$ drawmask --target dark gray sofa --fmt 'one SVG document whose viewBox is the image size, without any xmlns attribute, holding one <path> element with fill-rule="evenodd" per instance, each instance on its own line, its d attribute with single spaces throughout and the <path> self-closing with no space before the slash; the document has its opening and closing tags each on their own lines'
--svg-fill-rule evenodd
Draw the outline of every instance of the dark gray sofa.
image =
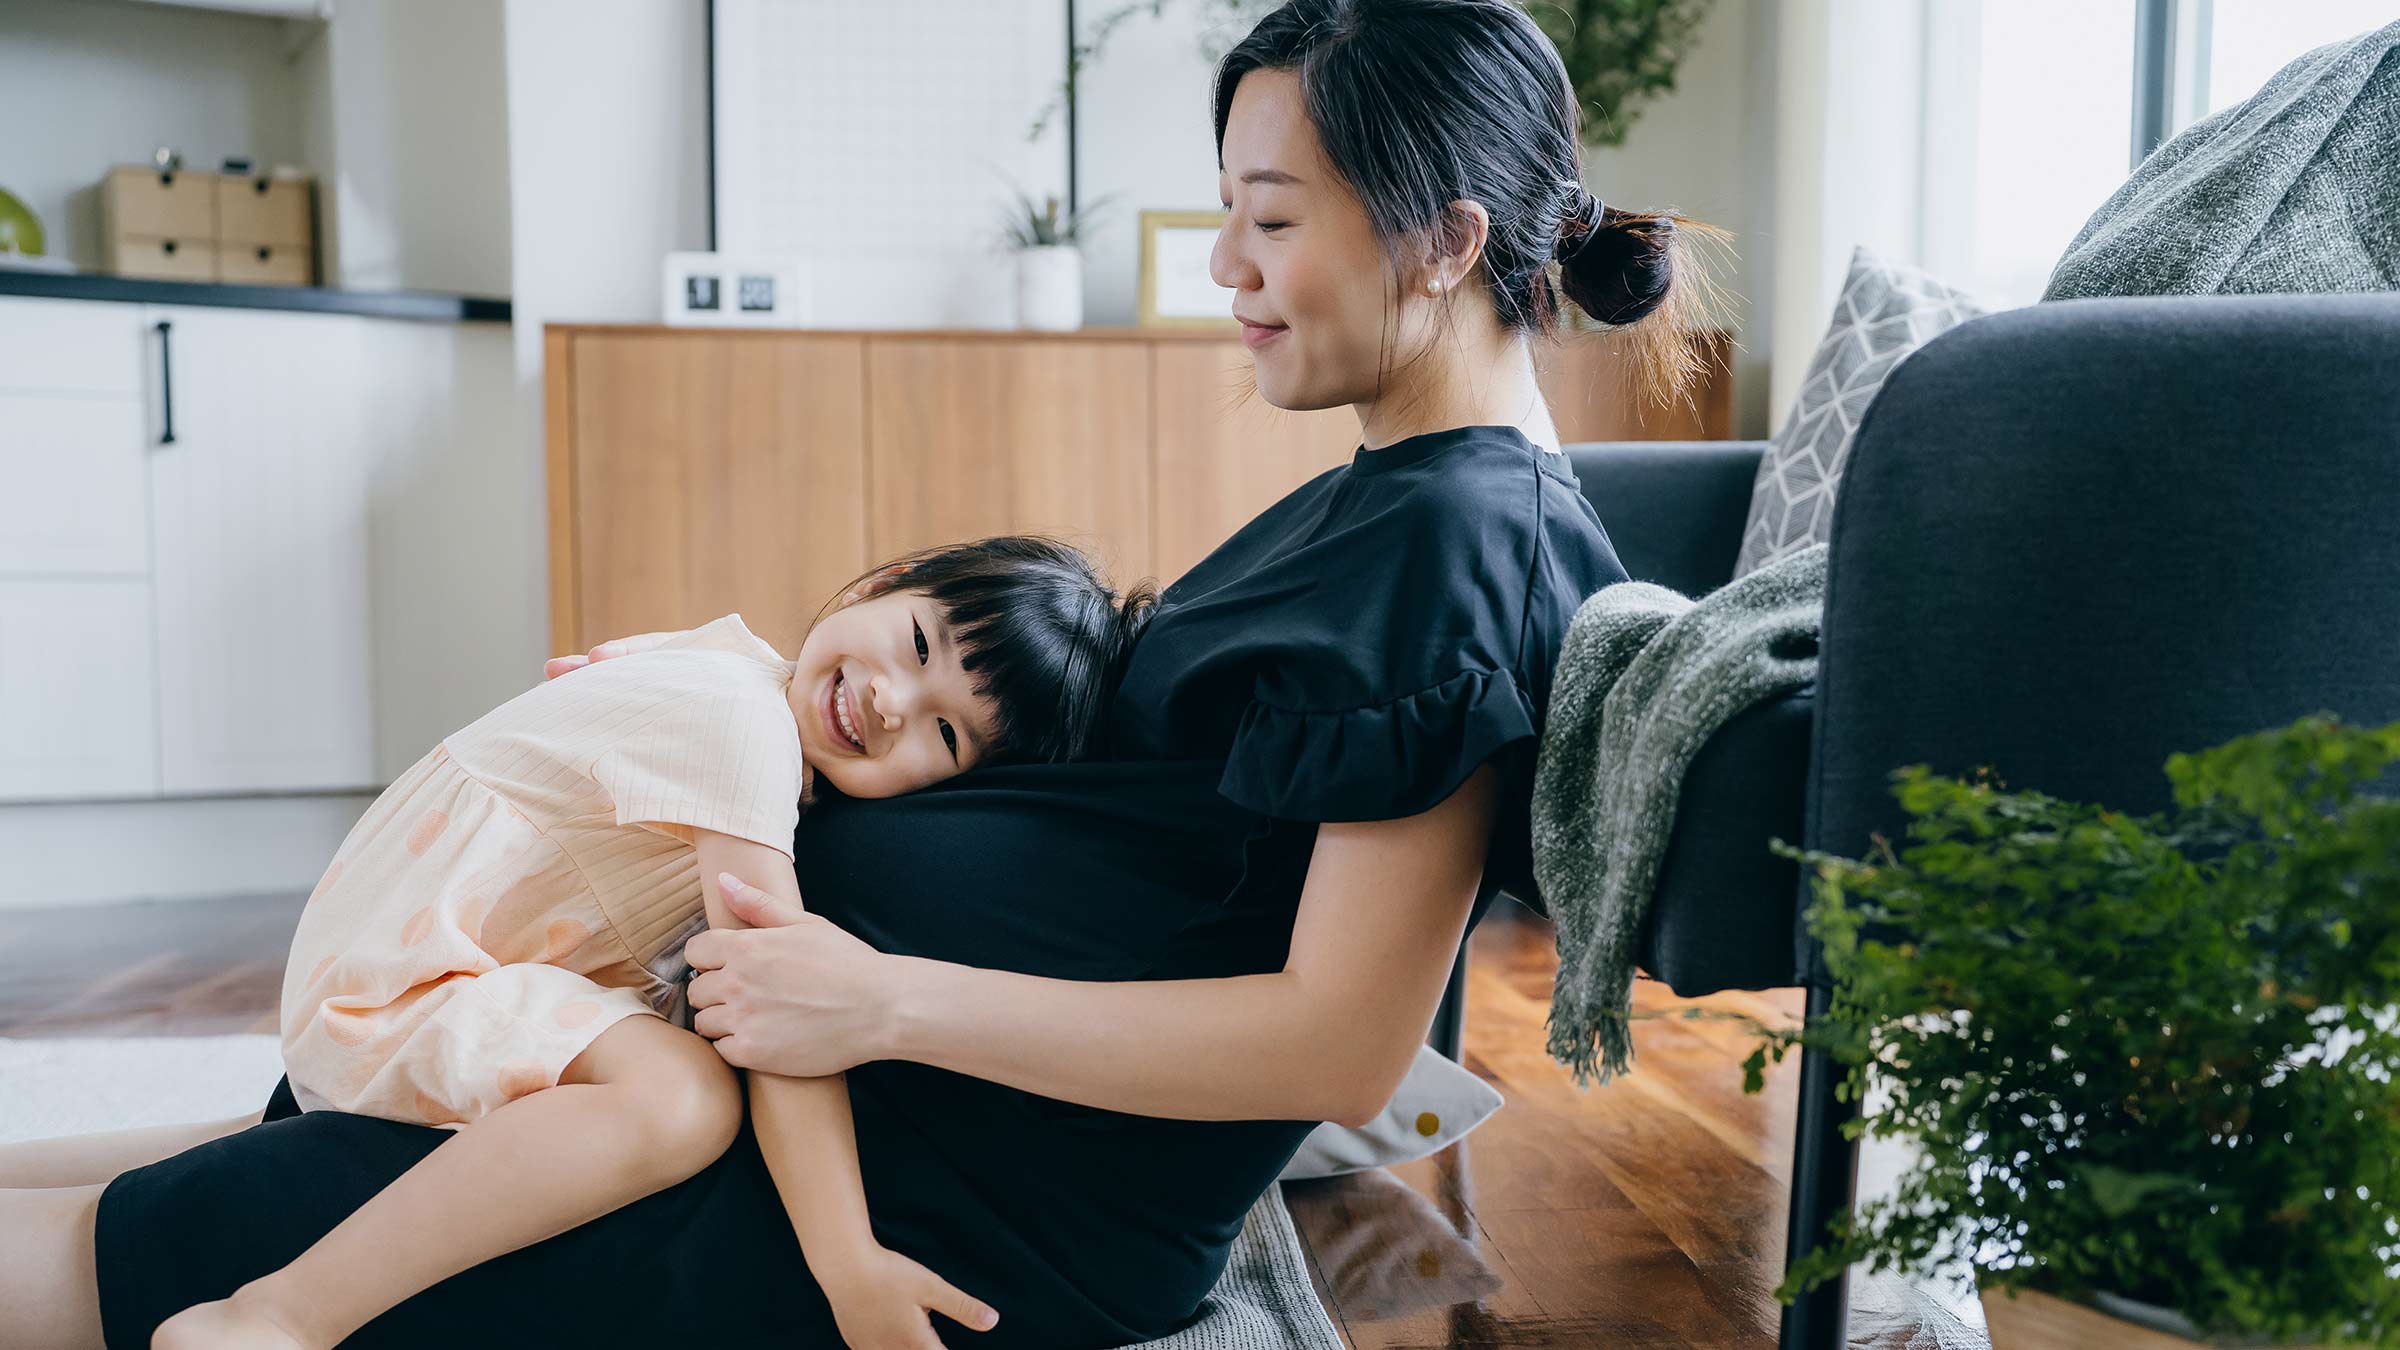
<svg viewBox="0 0 2400 1350">
<path fill-rule="evenodd" d="M 1821 973 L 1797 918 L 1803 895 L 1797 867 L 1766 852 L 1771 836 L 1856 856 L 1878 830 L 1897 839 L 1905 818 L 1887 792 L 1891 769 L 1919 761 L 1953 774 L 1989 763 L 2009 785 L 2149 812 L 2169 805 L 2163 760 L 2323 708 L 2366 725 L 2400 719 L 2400 293 L 2367 295 L 2138 298 L 2055 302 L 1979 318 L 1939 336 L 1896 370 L 1861 423 L 1834 518 L 1818 683 L 1732 720 L 1704 748 L 1688 773 L 1643 948 L 1642 966 L 1682 994 L 1809 983 L 1812 1009 L 1824 1000 Z M 1762 442 L 1573 445 L 1573 465 L 1632 576 L 1698 595 L 1730 579 Z M 1803 1062 L 1789 1251 L 1801 1252 L 1850 1201 L 1852 1153 L 1826 1065 Z M 1837 1285 L 1786 1311 L 1784 1347 L 1841 1345 L 1846 1292 Z"/>
</svg>

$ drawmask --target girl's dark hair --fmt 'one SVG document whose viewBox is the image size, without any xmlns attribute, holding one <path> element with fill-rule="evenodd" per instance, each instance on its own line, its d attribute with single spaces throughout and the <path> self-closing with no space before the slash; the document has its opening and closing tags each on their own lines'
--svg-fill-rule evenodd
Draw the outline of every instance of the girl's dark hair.
<svg viewBox="0 0 2400 1350">
<path fill-rule="evenodd" d="M 1480 268 L 1501 322 L 1517 331 L 1555 332 L 1559 289 L 1603 325 L 1641 327 L 1624 335 L 1639 386 L 1662 404 L 1687 396 L 1706 360 L 1687 337 L 1714 295 L 1694 244 L 1723 245 L 1726 232 L 1668 211 L 1648 213 L 1608 207 L 1582 187 L 1579 150 L 1581 114 L 1562 62 L 1548 37 L 1514 0 L 1294 0 L 1267 15 L 1219 64 L 1213 93 L 1219 160 L 1235 91 L 1244 74 L 1261 69 L 1294 71 L 1324 155 L 1364 207 L 1389 260 L 1409 256 L 1415 245 L 1438 241 L 1454 252 L 1461 223 L 1451 204 L 1462 199 L 1481 202 L 1490 217 Z M 1554 260 L 1561 268 L 1556 288 L 1547 269 Z"/>
<path fill-rule="evenodd" d="M 938 606 L 952 629 L 975 692 L 996 704 L 996 722 L 982 764 L 1076 760 L 1096 750 L 1106 713 L 1134 644 L 1154 610 L 1158 591 L 1149 580 L 1132 587 L 1121 600 L 1088 556 L 1067 544 L 1042 536 L 1010 535 L 924 549 L 883 563 L 858 577 L 819 613 L 818 617 L 894 590 L 921 594 Z"/>
</svg>

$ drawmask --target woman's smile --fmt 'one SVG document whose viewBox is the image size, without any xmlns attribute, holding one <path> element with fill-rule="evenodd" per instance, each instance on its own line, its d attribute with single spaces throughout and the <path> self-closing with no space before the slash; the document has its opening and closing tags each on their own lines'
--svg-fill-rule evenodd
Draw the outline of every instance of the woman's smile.
<svg viewBox="0 0 2400 1350">
<path fill-rule="evenodd" d="M 1268 325 L 1256 323 L 1247 319 L 1241 319 L 1242 327 L 1242 338 L 1248 348 L 1254 351 L 1288 331 L 1288 325 Z"/>
</svg>

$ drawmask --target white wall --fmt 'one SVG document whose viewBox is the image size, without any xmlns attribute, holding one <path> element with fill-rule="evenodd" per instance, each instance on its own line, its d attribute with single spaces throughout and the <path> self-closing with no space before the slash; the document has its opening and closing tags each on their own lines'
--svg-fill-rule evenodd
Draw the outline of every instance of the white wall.
<svg viewBox="0 0 2400 1350">
<path fill-rule="evenodd" d="M 303 134 L 321 177 L 320 204 L 326 235 L 324 270 L 327 283 L 357 289 L 418 289 L 504 297 L 511 291 L 510 188 L 503 13 L 491 0 L 343 0 L 299 60 Z"/>
<path fill-rule="evenodd" d="M 97 184 L 108 168 L 121 163 L 146 164 L 161 144 L 181 149 L 189 166 L 214 170 L 227 155 L 303 163 L 299 82 L 287 54 L 304 41 L 312 25 L 208 11 L 75 0 L 0 0 L 0 184 L 21 199 L 42 219 L 50 253 L 91 269 L 103 259 Z"/>
<path fill-rule="evenodd" d="M 1779 22 L 1773 5 L 1756 0 L 1723 0 L 1712 6 L 1676 75 L 1676 88 L 1647 105 L 1619 148 L 1586 149 L 1584 178 L 1590 190 L 1613 205 L 1633 210 L 1673 210 L 1732 232 L 1731 255 L 1715 277 L 1726 293 L 1715 322 L 1735 332 L 1733 435 L 1742 438 L 1764 437 L 1770 424 L 1769 394 L 1777 253 L 1775 146 L 1777 121 L 1774 74 Z"/>
<path fill-rule="evenodd" d="M 555 322 L 655 322 L 659 317 L 661 262 L 666 252 L 707 248 L 707 93 L 704 7 L 695 0 L 506 0 L 505 14 L 516 392 L 521 422 L 521 556 L 508 576 L 522 579 L 523 658 L 537 674 L 549 627 L 542 426 L 543 325 Z"/>
</svg>

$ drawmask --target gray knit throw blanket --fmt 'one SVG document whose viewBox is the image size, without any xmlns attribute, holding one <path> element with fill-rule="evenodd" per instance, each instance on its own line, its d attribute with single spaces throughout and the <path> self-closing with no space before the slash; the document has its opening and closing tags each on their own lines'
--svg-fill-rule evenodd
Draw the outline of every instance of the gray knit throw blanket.
<svg viewBox="0 0 2400 1350">
<path fill-rule="evenodd" d="M 1578 1085 L 1605 1082 L 1631 1069 L 1630 1003 L 1636 951 L 1671 832 L 1685 771 L 1699 749 L 1731 716 L 1815 679 L 1828 547 L 1820 543 L 1754 571 L 1696 601 L 1646 581 L 1612 584 L 1585 600 L 1571 621 L 1558 666 L 1538 758 L 1531 816 L 1535 879 L 1555 921 L 1560 962 L 1548 1027 L 1548 1052 L 1573 1070 Z"/>
</svg>

